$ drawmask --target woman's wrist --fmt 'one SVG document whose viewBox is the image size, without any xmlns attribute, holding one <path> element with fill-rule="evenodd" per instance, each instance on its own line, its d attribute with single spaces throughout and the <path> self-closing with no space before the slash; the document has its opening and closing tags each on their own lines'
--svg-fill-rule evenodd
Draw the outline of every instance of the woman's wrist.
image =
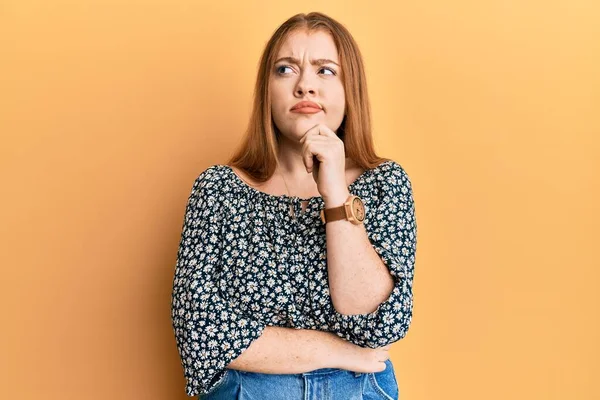
<svg viewBox="0 0 600 400">
<path fill-rule="evenodd" d="M 334 333 L 323 331 L 314 331 L 318 334 L 317 338 L 321 344 L 318 348 L 315 357 L 315 369 L 322 368 L 335 368 L 346 369 L 348 357 L 359 347 L 341 338 Z"/>
</svg>

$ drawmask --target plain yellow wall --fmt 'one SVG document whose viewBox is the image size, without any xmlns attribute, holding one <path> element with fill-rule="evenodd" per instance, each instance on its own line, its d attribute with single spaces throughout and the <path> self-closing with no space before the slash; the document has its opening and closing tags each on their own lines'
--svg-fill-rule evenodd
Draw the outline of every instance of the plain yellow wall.
<svg viewBox="0 0 600 400">
<path fill-rule="evenodd" d="M 521 0 L 384 2 L 312 1 L 298 2 L 98 1 L 54 1 L 5 0 L 0 7 L 0 174 L 1 199 L 0 218 L 1 264 L 0 399 L 187 399 L 169 316 L 172 277 L 186 199 L 195 177 L 210 164 L 223 163 L 241 137 L 249 115 L 257 62 L 264 43 L 280 23 L 297 12 L 323 11 L 348 26 L 364 53 L 373 108 L 377 150 L 403 164 L 413 182 L 419 226 L 413 323 L 408 335 L 391 349 L 403 400 L 472 399 L 599 399 L 600 279 L 598 254 L 600 187 L 600 5 L 593 0 L 525 1 Z"/>
</svg>

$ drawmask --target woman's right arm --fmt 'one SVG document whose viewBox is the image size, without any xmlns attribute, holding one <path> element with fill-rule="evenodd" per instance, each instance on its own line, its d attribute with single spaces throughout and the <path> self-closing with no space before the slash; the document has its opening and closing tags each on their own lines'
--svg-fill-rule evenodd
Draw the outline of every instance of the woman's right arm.
<svg viewBox="0 0 600 400">
<path fill-rule="evenodd" d="M 374 349 L 357 346 L 339 337 L 334 333 L 316 330 L 267 326 L 260 337 L 254 341 L 244 352 L 230 363 L 226 368 L 252 372 L 276 374 L 294 374 L 306 372 L 321 368 L 339 368 L 359 372 L 373 372 L 385 370 L 384 360 L 389 359 L 389 346 Z"/>
</svg>

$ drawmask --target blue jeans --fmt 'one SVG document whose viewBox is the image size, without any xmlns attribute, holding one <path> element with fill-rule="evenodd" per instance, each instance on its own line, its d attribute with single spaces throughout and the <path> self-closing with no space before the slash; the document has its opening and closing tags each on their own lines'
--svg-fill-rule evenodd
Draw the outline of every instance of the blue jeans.
<svg viewBox="0 0 600 400">
<path fill-rule="evenodd" d="M 198 396 L 198 400 L 399 400 L 399 390 L 393 366 L 390 360 L 386 360 L 386 369 L 380 372 L 368 373 L 358 373 L 337 368 L 324 368 L 300 374 L 267 374 L 228 369 L 222 381 L 207 394 Z"/>
</svg>

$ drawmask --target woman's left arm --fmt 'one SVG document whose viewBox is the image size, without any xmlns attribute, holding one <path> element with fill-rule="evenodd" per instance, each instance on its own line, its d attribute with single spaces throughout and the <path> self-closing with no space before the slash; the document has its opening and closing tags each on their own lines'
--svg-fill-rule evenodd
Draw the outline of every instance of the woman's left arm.
<svg viewBox="0 0 600 400">
<path fill-rule="evenodd" d="M 416 247 L 416 223 L 414 202 L 411 182 L 406 172 L 399 164 L 392 162 L 380 168 L 376 175 L 374 200 L 369 204 L 365 204 L 365 219 L 363 224 L 355 225 L 345 219 L 326 223 L 327 258 L 330 293 L 334 310 L 334 330 L 351 342 L 361 346 L 378 347 L 397 341 L 406 335 L 412 318 L 413 302 L 413 282 Z M 350 194 L 346 192 L 325 201 L 325 208 L 340 206 Z"/>
<path fill-rule="evenodd" d="M 369 203 L 365 203 L 365 215 L 364 224 L 354 225 L 347 220 L 333 221 L 326 224 L 326 246 L 330 297 L 332 301 L 331 330 L 341 337 L 359 346 L 372 348 L 384 346 L 403 338 L 406 334 L 412 318 L 413 300 L 412 289 L 416 247 L 416 227 L 415 210 L 410 179 L 400 164 L 393 161 L 377 167 Z M 308 172 L 312 172 L 324 201 L 325 208 L 338 207 L 351 195 L 345 181 L 345 146 L 336 133 L 323 124 L 318 124 L 307 131 L 301 139 L 303 160 Z"/>
<path fill-rule="evenodd" d="M 327 264 L 330 292 L 332 303 L 337 311 L 341 314 L 346 315 L 372 313 L 385 300 L 389 298 L 394 287 L 394 280 L 388 269 L 369 241 L 364 223 L 356 225 L 344 219 L 326 223 Z M 347 199 L 351 192 L 346 192 L 335 198 L 325 200 L 324 205 L 325 209 L 341 206 Z"/>
</svg>

